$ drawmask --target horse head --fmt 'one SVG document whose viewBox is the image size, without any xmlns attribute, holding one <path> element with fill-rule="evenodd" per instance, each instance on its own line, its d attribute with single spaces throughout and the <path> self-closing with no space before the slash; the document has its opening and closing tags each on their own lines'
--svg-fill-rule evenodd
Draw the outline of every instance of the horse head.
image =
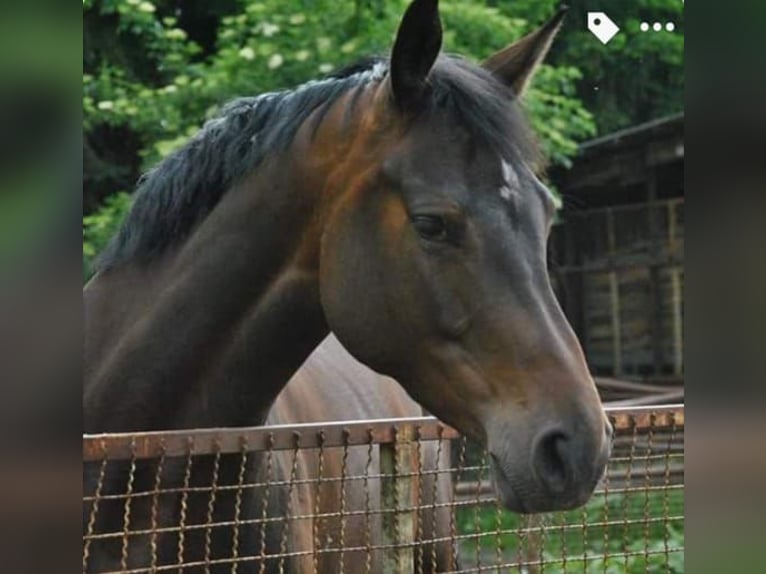
<svg viewBox="0 0 766 574">
<path fill-rule="evenodd" d="M 605 468 L 612 433 L 577 339 L 554 296 L 546 266 L 546 243 L 555 212 L 553 195 L 537 175 L 538 153 L 519 102 L 562 22 L 563 10 L 538 30 L 496 53 L 480 65 L 440 54 L 442 35 L 437 0 L 414 0 L 403 17 L 385 75 L 372 91 L 362 96 L 366 110 L 345 156 L 332 168 L 326 205 L 320 215 L 319 280 L 321 303 L 329 327 L 352 354 L 376 370 L 396 378 L 427 410 L 488 447 L 499 496 L 508 508 L 526 513 L 576 507 L 588 499 Z"/>
</svg>

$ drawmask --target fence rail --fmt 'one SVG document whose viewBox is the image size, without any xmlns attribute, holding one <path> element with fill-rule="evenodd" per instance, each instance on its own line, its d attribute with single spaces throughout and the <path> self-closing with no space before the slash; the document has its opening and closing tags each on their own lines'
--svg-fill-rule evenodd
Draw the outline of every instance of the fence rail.
<svg viewBox="0 0 766 574">
<path fill-rule="evenodd" d="M 489 476 L 488 455 L 454 430 L 430 417 L 247 428 L 90 435 L 83 437 L 84 476 L 83 572 L 115 573 L 164 572 L 520 572 L 683 572 L 683 405 L 607 409 L 616 432 L 613 453 L 605 475 L 588 506 L 574 511 L 524 517 L 503 510 L 495 499 Z"/>
</svg>

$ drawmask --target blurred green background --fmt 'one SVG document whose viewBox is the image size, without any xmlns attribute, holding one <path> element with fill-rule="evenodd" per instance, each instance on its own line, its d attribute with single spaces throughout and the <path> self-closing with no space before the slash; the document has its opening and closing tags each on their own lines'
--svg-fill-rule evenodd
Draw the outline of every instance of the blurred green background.
<svg viewBox="0 0 766 574">
<path fill-rule="evenodd" d="M 230 98 L 291 87 L 325 74 L 364 55 L 388 53 L 407 0 L 137 0 L 84 0 L 83 147 L 84 271 L 89 276 L 93 257 L 102 249 L 130 205 L 130 194 L 140 173 L 180 145 Z M 570 3 L 570 14 L 545 67 L 540 71 L 525 103 L 552 163 L 568 166 L 579 141 L 683 109 L 683 29 L 681 0 L 635 0 L 609 3 L 609 15 L 624 31 L 605 47 L 584 28 L 587 9 L 604 9 L 585 0 Z M 559 2 L 553 0 L 444 0 L 440 3 L 445 35 L 445 50 L 480 60 L 530 31 L 554 13 Z M 641 33 L 638 27 L 641 21 L 675 21 L 675 33 Z"/>
</svg>

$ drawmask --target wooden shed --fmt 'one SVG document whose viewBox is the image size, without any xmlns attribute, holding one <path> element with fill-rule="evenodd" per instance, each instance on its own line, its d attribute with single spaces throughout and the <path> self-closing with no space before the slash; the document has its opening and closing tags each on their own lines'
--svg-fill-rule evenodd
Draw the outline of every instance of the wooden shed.
<svg viewBox="0 0 766 574">
<path fill-rule="evenodd" d="M 583 144 L 571 169 L 554 171 L 551 178 L 565 200 L 560 219 L 552 233 L 550 248 L 554 287 L 565 311 L 583 344 L 591 369 L 595 374 L 648 381 L 681 383 L 683 378 L 683 362 L 684 140 L 683 113 L 630 128 Z"/>
</svg>

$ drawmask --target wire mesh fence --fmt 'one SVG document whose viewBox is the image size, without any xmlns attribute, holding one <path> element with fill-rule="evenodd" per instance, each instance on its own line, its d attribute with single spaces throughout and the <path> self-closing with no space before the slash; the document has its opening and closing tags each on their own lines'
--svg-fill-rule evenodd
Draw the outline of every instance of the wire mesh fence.
<svg viewBox="0 0 766 574">
<path fill-rule="evenodd" d="M 618 573 L 683 571 L 684 520 L 683 515 L 683 406 L 609 410 L 616 431 L 613 453 L 605 475 L 590 502 L 579 510 L 524 517 L 504 510 L 495 499 L 490 481 L 487 454 L 450 428 L 431 418 L 404 419 L 237 429 L 201 430 L 90 436 L 84 437 L 83 572 L 143 573 L 148 572 L 318 572 L 322 573 L 497 572 L 589 572 Z"/>
</svg>

